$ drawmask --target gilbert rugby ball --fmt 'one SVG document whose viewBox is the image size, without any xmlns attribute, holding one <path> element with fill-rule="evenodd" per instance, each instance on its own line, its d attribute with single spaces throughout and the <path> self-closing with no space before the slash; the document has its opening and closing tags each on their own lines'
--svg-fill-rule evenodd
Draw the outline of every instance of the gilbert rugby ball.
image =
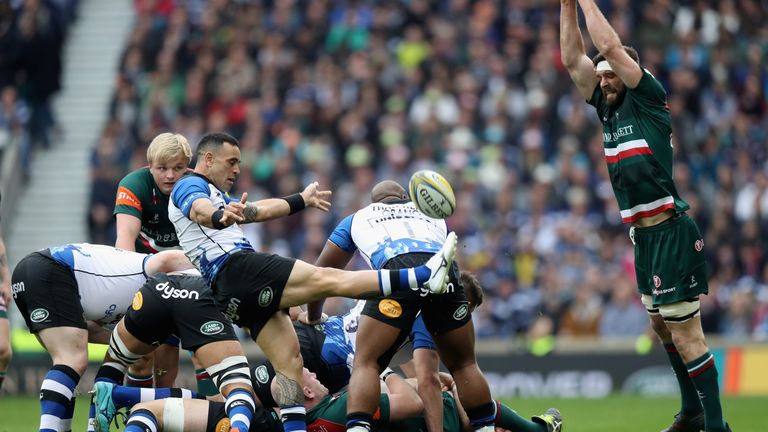
<svg viewBox="0 0 768 432">
<path fill-rule="evenodd" d="M 409 192 L 414 205 L 423 213 L 432 218 L 443 219 L 452 215 L 456 207 L 456 198 L 451 186 L 445 178 L 440 174 L 431 170 L 421 170 L 414 173 L 411 177 L 409 183 Z"/>
</svg>

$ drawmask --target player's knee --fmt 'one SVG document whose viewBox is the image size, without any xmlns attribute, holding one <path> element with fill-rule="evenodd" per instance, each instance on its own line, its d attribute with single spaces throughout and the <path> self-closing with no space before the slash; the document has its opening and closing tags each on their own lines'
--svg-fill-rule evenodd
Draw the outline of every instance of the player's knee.
<svg viewBox="0 0 768 432">
<path fill-rule="evenodd" d="M 250 388 L 251 384 L 250 370 L 245 356 L 231 356 L 224 359 L 217 364 L 207 367 L 207 371 L 214 383 L 222 394 L 227 395 L 233 388 L 240 387 Z"/>
</svg>

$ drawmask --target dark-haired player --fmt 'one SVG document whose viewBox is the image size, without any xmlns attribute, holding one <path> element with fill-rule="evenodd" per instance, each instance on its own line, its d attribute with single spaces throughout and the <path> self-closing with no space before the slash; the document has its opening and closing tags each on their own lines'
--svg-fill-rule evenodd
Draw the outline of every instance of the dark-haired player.
<svg viewBox="0 0 768 432">
<path fill-rule="evenodd" d="M 700 320 L 699 295 L 708 293 L 707 278 L 702 236 L 695 222 L 685 213 L 689 206 L 678 194 L 672 176 L 673 158 L 671 119 L 664 89 L 651 73 L 641 67 L 635 50 L 624 46 L 593 0 L 578 0 L 586 20 L 587 29 L 599 53 L 592 61 L 586 55 L 577 19 L 577 0 L 561 0 L 561 58 L 582 97 L 595 107 L 603 127 L 605 156 L 611 181 L 624 222 L 631 225 L 630 234 L 635 244 L 635 265 L 638 288 L 649 314 L 652 327 L 664 344 L 681 390 L 682 406 L 668 432 L 721 431 L 729 430 L 721 409 L 717 373 L 713 357 L 707 347 Z"/>
</svg>

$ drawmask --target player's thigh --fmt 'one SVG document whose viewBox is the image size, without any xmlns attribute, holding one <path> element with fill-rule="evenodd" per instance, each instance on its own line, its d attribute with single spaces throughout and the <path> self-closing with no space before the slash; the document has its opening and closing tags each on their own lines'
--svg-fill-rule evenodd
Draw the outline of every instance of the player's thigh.
<svg viewBox="0 0 768 432">
<path fill-rule="evenodd" d="M 145 342 L 140 339 L 129 330 L 124 318 L 118 324 L 113 331 L 113 340 L 119 337 L 119 341 L 131 352 L 143 356 L 143 360 L 151 365 L 153 357 L 153 353 L 156 348 L 156 346 L 150 343 Z"/>
<path fill-rule="evenodd" d="M 404 341 L 407 336 L 407 331 L 365 315 L 360 316 L 356 340 L 355 355 L 353 368 L 359 365 L 367 365 L 378 364 L 380 370 L 385 368 L 397 350 L 400 344 Z"/>
<path fill-rule="evenodd" d="M 475 344 L 475 335 L 473 323 L 470 319 L 462 326 L 449 331 L 433 335 L 438 348 L 438 352 L 446 367 L 451 371 L 476 363 L 474 348 Z"/>
<path fill-rule="evenodd" d="M 87 351 L 88 335 L 87 330 L 74 327 L 50 327 L 39 331 L 35 334 L 40 342 L 50 354 L 54 364 L 63 364 L 69 366 L 82 375 L 87 365 Z"/>
<path fill-rule="evenodd" d="M 228 357 L 245 355 L 241 345 L 238 341 L 217 341 L 200 346 L 195 352 L 195 356 L 200 363 L 202 367 L 206 368 L 217 364 Z"/>
</svg>

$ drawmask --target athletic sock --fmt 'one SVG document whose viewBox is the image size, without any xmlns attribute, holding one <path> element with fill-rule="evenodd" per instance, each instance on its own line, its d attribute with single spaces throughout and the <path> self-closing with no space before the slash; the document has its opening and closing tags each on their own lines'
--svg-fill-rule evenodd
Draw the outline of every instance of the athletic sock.
<svg viewBox="0 0 768 432">
<path fill-rule="evenodd" d="M 678 383 L 681 395 L 681 413 L 688 416 L 695 416 L 702 412 L 703 409 L 697 392 L 686 366 L 674 344 L 663 344 L 667 354 L 674 374 Z"/>
<path fill-rule="evenodd" d="M 40 397 L 41 413 L 39 430 L 55 432 L 65 430 L 61 428 L 66 424 L 67 415 L 71 423 L 71 413 L 74 408 L 73 398 L 75 389 L 80 379 L 80 375 L 75 370 L 70 367 L 65 365 L 57 364 L 52 367 L 46 375 L 41 386 Z"/>
<path fill-rule="evenodd" d="M 113 384 L 117 384 L 123 382 L 125 375 L 126 367 L 119 363 L 115 362 L 106 362 L 99 367 L 94 382 L 108 382 Z M 92 395 L 89 408 L 89 416 L 87 424 L 87 432 L 95 432 L 95 423 L 96 409 Z"/>
<path fill-rule="evenodd" d="M 151 389 L 116 385 L 113 389 L 112 394 L 112 399 L 116 408 L 126 407 L 130 407 L 138 403 L 167 398 L 172 397 L 186 399 L 205 399 L 205 396 L 199 394 L 191 390 L 179 388 L 165 388 Z"/>
<path fill-rule="evenodd" d="M 280 407 L 282 424 L 284 432 L 306 432 L 306 410 L 304 405 L 286 405 Z"/>
<path fill-rule="evenodd" d="M 76 398 L 77 397 L 73 396 L 69 403 L 63 416 L 61 420 L 60 425 L 61 431 L 66 432 L 72 432 L 72 419 L 74 414 Z"/>
<path fill-rule="evenodd" d="M 124 385 L 129 387 L 146 388 L 152 388 L 154 385 L 153 374 L 145 375 L 138 375 L 128 372 L 125 377 L 125 381 Z"/>
<path fill-rule="evenodd" d="M 232 429 L 239 428 L 240 431 L 246 432 L 248 431 L 255 412 L 255 401 L 252 393 L 244 388 L 238 388 L 233 390 L 226 396 L 225 409 L 227 416 L 230 420 Z"/>
<path fill-rule="evenodd" d="M 157 419 L 151 411 L 144 409 L 141 409 L 131 412 L 125 427 L 124 432 L 158 432 L 158 426 Z"/>
<path fill-rule="evenodd" d="M 496 405 L 497 412 L 494 423 L 496 427 L 497 427 L 518 432 L 542 432 L 542 430 L 546 431 L 546 426 L 534 422 L 520 416 L 516 411 L 497 401 L 493 401 Z"/>
<path fill-rule="evenodd" d="M 686 364 L 687 371 L 695 386 L 698 391 L 699 398 L 704 409 L 706 430 L 710 432 L 726 431 L 725 422 L 722 413 L 719 390 L 718 379 L 718 373 L 715 364 L 713 355 L 709 352 Z"/>
<path fill-rule="evenodd" d="M 494 401 L 471 408 L 465 410 L 473 429 L 477 430 L 481 428 L 489 426 L 493 427 L 497 413 L 496 411 L 497 407 Z"/>
<path fill-rule="evenodd" d="M 216 386 L 206 370 L 207 369 L 201 368 L 195 370 L 197 386 L 197 392 L 203 395 L 208 396 L 213 396 L 219 393 L 219 392 Z"/>
<path fill-rule="evenodd" d="M 395 292 L 403 290 L 415 290 L 423 286 L 431 278 L 431 270 L 425 264 L 417 267 L 413 268 L 379 270 L 379 286 L 382 296 L 388 296 Z"/>
<path fill-rule="evenodd" d="M 372 414 L 363 412 L 355 412 L 347 414 L 346 427 L 348 432 L 367 432 L 371 431 L 372 427 L 372 423 L 373 419 Z"/>
<path fill-rule="evenodd" d="M 0 390 L 2 390 L 3 383 L 5 379 L 6 375 L 6 371 L 0 371 Z"/>
</svg>

